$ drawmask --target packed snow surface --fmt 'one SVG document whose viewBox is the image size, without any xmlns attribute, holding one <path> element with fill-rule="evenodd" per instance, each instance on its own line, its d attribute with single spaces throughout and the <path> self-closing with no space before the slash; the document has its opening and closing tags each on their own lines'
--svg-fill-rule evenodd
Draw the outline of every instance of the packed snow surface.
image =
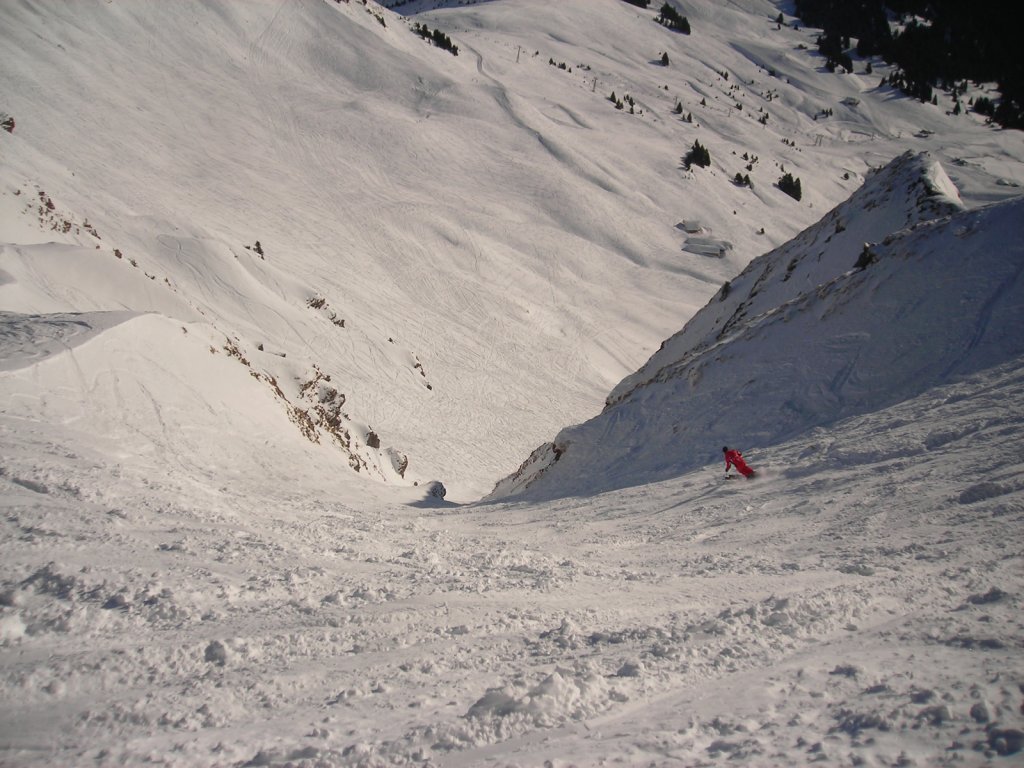
<svg viewBox="0 0 1024 768">
<path fill-rule="evenodd" d="M 0 111 L 15 124 L 0 140 L 0 766 L 182 766 L 1013 765 L 1024 753 L 1022 252 L 1024 143 L 947 103 L 922 105 L 878 83 L 887 66 L 833 75 L 813 48 L 817 31 L 774 22 L 789 3 L 689 1 L 690 36 L 654 24 L 656 12 L 616 0 L 129 2 L 26 0 L 0 3 Z M 723 441 L 742 449 L 758 478 L 726 480 L 718 452 Z M 412 33 L 414 22 L 445 31 L 460 49 L 457 57 Z M 696 139 L 711 151 L 711 166 L 686 168 L 683 158 Z M 544 443 L 490 502 L 472 504 Z M 776 186 L 785 171 L 802 179 L 800 202 Z"/>
<path fill-rule="evenodd" d="M 1024 489 L 1023 374 L 1011 366 L 989 370 L 883 410 L 747 456 L 760 478 L 725 481 L 718 464 L 661 483 L 544 503 L 491 505 L 466 509 L 347 501 L 322 480 L 317 497 L 252 469 L 241 475 L 202 477 L 119 457 L 115 446 L 55 425 L 4 416 L 3 563 L 3 763 L 13 765 L 168 763 L 174 765 L 519 765 L 824 764 L 1010 765 L 1021 750 L 1021 540 Z"/>
</svg>

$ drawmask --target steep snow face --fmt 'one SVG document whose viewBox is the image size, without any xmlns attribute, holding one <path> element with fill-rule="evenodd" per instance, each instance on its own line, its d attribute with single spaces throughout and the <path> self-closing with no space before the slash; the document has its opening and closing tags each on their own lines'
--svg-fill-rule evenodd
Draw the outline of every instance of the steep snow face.
<svg viewBox="0 0 1024 768">
<path fill-rule="evenodd" d="M 18 121 L 13 135 L 0 130 L 0 309 L 26 314 L 131 310 L 211 326 L 264 383 L 274 378 L 288 402 L 314 412 L 307 385 L 329 376 L 354 427 L 407 467 L 390 481 L 410 484 L 440 478 L 458 499 L 478 498 L 557 426 L 581 422 L 598 411 L 607 393 L 753 258 L 788 240 L 853 191 L 867 172 L 905 151 L 931 145 L 972 204 L 1004 197 L 1024 181 L 1019 136 L 989 129 L 977 115 L 951 116 L 854 75 L 826 74 L 813 44 L 817 31 L 775 25 L 778 5 L 761 0 L 689 2 L 693 35 L 679 35 L 654 22 L 657 12 L 614 0 L 503 0 L 484 3 L 396 2 L 393 12 L 375 3 L 305 0 L 283 3 L 28 1 L 0 3 L 0 109 Z M 455 57 L 414 35 L 409 15 L 451 36 L 461 52 Z M 711 152 L 711 166 L 687 171 L 679 160 L 698 138 Z M 774 186 L 783 168 L 803 179 L 804 199 L 795 202 Z M 675 224 L 696 221 L 702 231 L 684 237 Z M 751 187 L 733 184 L 737 171 L 751 177 Z M 337 465 L 344 472 L 352 456 L 340 451 Z M 611 93 L 629 103 L 616 110 Z"/>
<path fill-rule="evenodd" d="M 0 313 L 0 393 L 8 413 L 27 423 L 60 425 L 69 438 L 98 444 L 121 460 L 131 457 L 135 467 L 156 477 L 189 478 L 191 482 L 229 483 L 239 476 L 259 477 L 269 486 L 293 486 L 311 474 L 335 475 L 339 454 L 356 470 L 384 481 L 399 481 L 405 458 L 387 449 L 365 426 L 354 422 L 343 412 L 345 397 L 317 370 L 306 371 L 281 359 L 274 376 L 265 369 L 257 371 L 231 339 L 225 339 L 216 329 L 202 323 L 182 324 L 159 313 L 103 312 L 32 314 Z M 305 378 L 305 385 L 285 393 L 282 382 Z"/>
<path fill-rule="evenodd" d="M 518 472 L 496 487 L 495 497 L 526 488 L 543 495 L 577 494 L 659 480 L 713 461 L 723 444 L 762 448 L 818 426 L 894 404 L 961 376 L 1015 359 L 1024 353 L 1024 198 L 924 222 L 927 217 L 959 210 L 939 169 L 922 158 L 903 157 L 865 184 L 864 189 L 794 241 L 754 262 L 737 280 L 737 288 L 712 301 L 637 374 L 618 387 L 600 417 L 561 432 L 550 446 L 542 446 Z M 901 209 L 907 226 L 862 251 L 853 244 L 881 237 Z"/>
<path fill-rule="evenodd" d="M 908 152 L 872 175 L 858 191 L 815 224 L 784 245 L 752 261 L 744 271 L 727 283 L 711 301 L 679 333 L 668 339 L 643 367 L 614 388 L 607 400 L 608 405 L 617 402 L 655 376 L 662 368 L 723 339 L 746 321 L 795 298 L 849 270 L 857 260 L 864 247 L 906 227 L 951 214 L 963 208 L 958 193 L 941 166 L 926 153 L 917 154 Z"/>
<path fill-rule="evenodd" d="M 671 480 L 575 498 L 462 507 L 402 483 L 438 476 L 466 497 L 512 467 L 541 439 L 596 412 L 608 391 L 754 257 L 787 241 L 852 192 L 870 168 L 930 142 L 970 206 L 1003 198 L 1024 180 L 1020 135 L 904 98 L 857 75 L 827 75 L 813 46 L 817 30 L 776 29 L 777 2 L 686 0 L 696 33 L 676 36 L 622 0 L 420 0 L 400 6 L 454 37 L 460 57 L 430 46 L 374 1 L 0 0 L 0 108 L 18 118 L 15 133 L 0 132 L 0 765 L 29 766 L 541 766 L 763 764 L 981 766 L 1020 758 L 1024 497 L 1024 371 L 1019 359 L 977 372 L 1019 344 L 1018 207 L 997 207 L 888 237 L 863 211 L 817 235 L 828 269 L 816 276 L 814 251 L 785 253 L 758 286 L 759 271 L 735 280 L 723 337 L 713 321 L 692 339 L 702 354 L 660 361 L 611 409 L 609 480 L 579 463 L 587 490 L 660 473 Z M 955 382 L 748 454 L 761 480 L 723 483 L 718 461 L 681 476 L 656 462 L 695 461 L 706 441 L 689 427 L 717 414 L 731 444 L 761 422 L 780 432 L 799 428 L 801 414 L 784 417 L 776 375 L 812 423 L 915 388 L 914 376 Z M 583 429 L 578 444 L 546 445 L 526 471 L 572 463 L 596 442 Z M 930 217 L 881 187 L 871 217 L 903 210 L 893 229 Z M 714 157 L 710 168 L 686 172 L 677 159 L 698 136 Z M 698 221 L 715 259 L 685 249 L 679 221 Z M 773 187 L 783 164 L 805 184 L 800 204 Z M 610 105 L 610 90 L 636 98 L 635 115 Z M 849 274 L 864 240 L 878 241 L 860 273 Z M 752 189 L 731 183 L 751 152 Z M 962 352 L 927 356 L 942 340 Z"/>
</svg>

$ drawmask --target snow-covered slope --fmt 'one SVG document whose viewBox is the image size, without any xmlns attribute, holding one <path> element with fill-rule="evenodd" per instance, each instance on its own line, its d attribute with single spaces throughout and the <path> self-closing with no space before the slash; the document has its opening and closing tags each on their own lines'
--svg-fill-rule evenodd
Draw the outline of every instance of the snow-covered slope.
<svg viewBox="0 0 1024 768">
<path fill-rule="evenodd" d="M 530 487 L 534 493 L 558 495 L 584 493 L 663 479 L 711 462 L 723 444 L 759 449 L 852 415 L 884 408 L 967 374 L 1019 359 L 1024 353 L 1024 197 L 965 212 L 943 170 L 924 156 L 904 155 L 870 178 L 861 190 L 791 242 L 755 260 L 636 373 L 613 390 L 604 413 L 583 425 L 563 430 L 551 444 L 540 447 L 516 474 L 496 486 L 495 498 Z M 753 452 L 754 462 L 770 462 L 769 455 Z"/>
<path fill-rule="evenodd" d="M 408 484 L 441 478 L 457 499 L 477 498 L 557 426 L 581 421 L 597 412 L 605 395 L 752 258 L 786 241 L 856 189 L 864 175 L 907 149 L 932 145 L 971 203 L 1007 196 L 1024 178 L 1019 141 L 967 114 L 959 118 L 899 96 L 864 76 L 827 74 L 813 48 L 814 31 L 775 26 L 776 4 L 696 2 L 687 7 L 694 34 L 678 35 L 654 23 L 655 12 L 615 0 L 396 3 L 394 12 L 374 3 L 303 0 L 288 3 L 34 2 L 0 4 L 0 109 L 17 120 L 14 133 L 0 132 L 0 239 L 5 277 L 0 309 L 30 314 L 127 309 L 210 325 L 267 381 L 277 381 L 282 411 L 297 404 L 318 369 L 343 396 L 354 439 L 407 458 L 405 475 L 361 470 L 359 476 Z M 456 57 L 412 34 L 413 22 L 444 30 L 461 49 Z M 680 160 L 696 139 L 709 148 L 713 164 L 687 172 Z M 803 179 L 804 198 L 797 203 L 774 186 L 784 169 Z M 24 249 L 51 242 L 96 251 L 83 258 Z M 360 464 L 339 446 L 338 468 Z M 618 111 L 608 99 L 612 92 L 633 104 Z M 737 171 L 752 178 L 751 189 L 733 184 Z"/>
<path fill-rule="evenodd" d="M 873 252 L 873 244 L 900 230 L 953 213 L 962 208 L 957 190 L 941 167 L 927 155 L 907 153 L 870 177 L 869 182 L 823 218 L 785 245 L 758 258 L 720 290 L 716 298 L 688 322 L 684 330 L 667 340 L 655 355 L 636 373 L 625 378 L 610 394 L 606 404 L 618 402 L 634 388 L 645 383 L 664 367 L 722 340 L 747 320 L 789 302 L 848 271 L 866 247 Z"/>
<path fill-rule="evenodd" d="M 400 764 L 452 767 L 570 765 L 865 765 L 1010 766 L 1021 754 L 1022 623 L 1024 491 L 1024 378 L 1017 363 L 983 371 L 892 406 L 772 447 L 773 471 L 753 483 L 722 483 L 720 463 L 662 482 L 581 498 L 433 510 L 354 498 L 342 483 L 326 488 L 322 464 L 263 466 L 268 475 L 167 474 L 76 428 L 0 415 L 2 455 L 0 633 L 0 763 L 17 766 L 112 765 L 355 767 Z"/>
<path fill-rule="evenodd" d="M 0 3 L 0 112 L 17 120 L 13 134 L 0 130 L 0 763 L 4 766 L 293 766 L 297 768 L 622 765 L 1008 766 L 1024 749 L 1021 702 L 1024 486 L 1024 383 L 1018 358 L 990 368 L 1019 343 L 1019 202 L 978 209 L 1017 194 L 1024 179 L 1020 134 L 904 98 L 864 74 L 830 74 L 813 48 L 816 31 L 774 23 L 790 4 L 752 0 L 686 2 L 694 34 L 677 36 L 622 0 L 392 0 L 393 12 L 371 1 L 20 0 Z M 746 420 L 727 433 L 763 472 L 758 483 L 722 483 L 718 445 L 657 457 L 642 444 L 601 478 L 583 468 L 580 497 L 461 506 L 432 494 L 440 477 L 456 499 L 476 498 L 558 428 L 592 417 L 613 385 L 623 433 L 661 440 L 690 373 L 705 363 L 695 389 L 729 391 Z M 733 354 L 770 366 L 761 346 L 792 363 L 770 369 L 804 412 L 749 408 Z M 736 278 L 753 259 L 790 241 L 905 151 L 866 198 Z M 461 49 L 457 58 L 412 34 L 413 22 L 444 30 Z M 710 168 L 685 170 L 680 159 L 698 138 L 713 156 Z M 934 306 L 951 296 L 991 299 L 963 325 L 960 305 Z M 710 299 L 715 314 L 656 349 Z M 803 179 L 799 203 L 774 186 L 784 171 Z M 865 240 L 875 241 L 873 264 L 851 273 Z M 802 347 L 837 374 L 827 380 L 799 354 Z M 759 369 L 757 385 L 769 403 L 782 399 Z M 902 328 L 883 324 L 897 301 L 907 312 Z M 751 453 L 747 439 L 796 435 Z M 919 293 L 922 257 L 933 290 Z M 691 345 L 705 351 L 674 370 Z"/>
</svg>

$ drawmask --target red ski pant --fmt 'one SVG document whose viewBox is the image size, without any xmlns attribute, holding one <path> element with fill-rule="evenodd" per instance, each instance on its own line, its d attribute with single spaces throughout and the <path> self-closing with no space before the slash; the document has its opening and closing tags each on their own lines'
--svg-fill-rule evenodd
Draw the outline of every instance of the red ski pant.
<svg viewBox="0 0 1024 768">
<path fill-rule="evenodd" d="M 732 465 L 745 477 L 749 477 L 755 473 L 745 462 L 742 458 L 735 458 L 731 460 Z"/>
</svg>

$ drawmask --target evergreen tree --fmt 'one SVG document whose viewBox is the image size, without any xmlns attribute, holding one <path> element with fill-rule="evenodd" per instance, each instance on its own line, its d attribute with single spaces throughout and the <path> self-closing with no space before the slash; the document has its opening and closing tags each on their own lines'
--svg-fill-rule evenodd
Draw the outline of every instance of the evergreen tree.
<svg viewBox="0 0 1024 768">
<path fill-rule="evenodd" d="M 781 190 L 798 201 L 801 199 L 802 195 L 801 183 L 799 178 L 794 178 L 791 173 L 786 172 L 778 181 L 778 185 Z"/>
<path fill-rule="evenodd" d="M 683 16 L 671 5 L 666 1 L 661 8 L 658 17 L 654 20 L 671 30 L 690 35 L 691 29 L 687 18 Z"/>
<path fill-rule="evenodd" d="M 444 33 L 439 29 L 431 31 L 428 26 L 417 22 L 413 24 L 412 31 L 422 38 L 431 42 L 438 47 L 448 51 L 457 57 L 459 48 L 452 41 L 449 36 Z"/>
<path fill-rule="evenodd" d="M 710 154 L 706 147 L 700 144 L 696 139 L 694 143 L 684 159 L 685 168 L 689 169 L 694 165 L 701 167 L 708 167 L 711 163 Z"/>
<path fill-rule="evenodd" d="M 898 66 L 899 75 L 889 79 L 889 84 L 922 101 L 933 101 L 932 88 L 966 79 L 982 82 L 997 82 L 1001 97 L 990 116 L 1006 127 L 1024 128 L 1024 56 L 1020 56 L 1017 26 L 1008 22 L 1005 7 L 998 3 L 976 3 L 966 10 L 963 3 L 950 0 L 796 0 L 796 12 L 807 24 L 822 27 L 825 37 L 838 40 L 841 45 L 852 36 L 858 38 L 857 53 L 863 56 L 880 54 L 890 63 Z M 909 13 L 924 19 L 924 24 L 912 18 L 899 33 L 891 33 L 886 17 L 886 9 L 898 14 Z M 834 64 L 844 63 L 835 57 Z"/>
</svg>

